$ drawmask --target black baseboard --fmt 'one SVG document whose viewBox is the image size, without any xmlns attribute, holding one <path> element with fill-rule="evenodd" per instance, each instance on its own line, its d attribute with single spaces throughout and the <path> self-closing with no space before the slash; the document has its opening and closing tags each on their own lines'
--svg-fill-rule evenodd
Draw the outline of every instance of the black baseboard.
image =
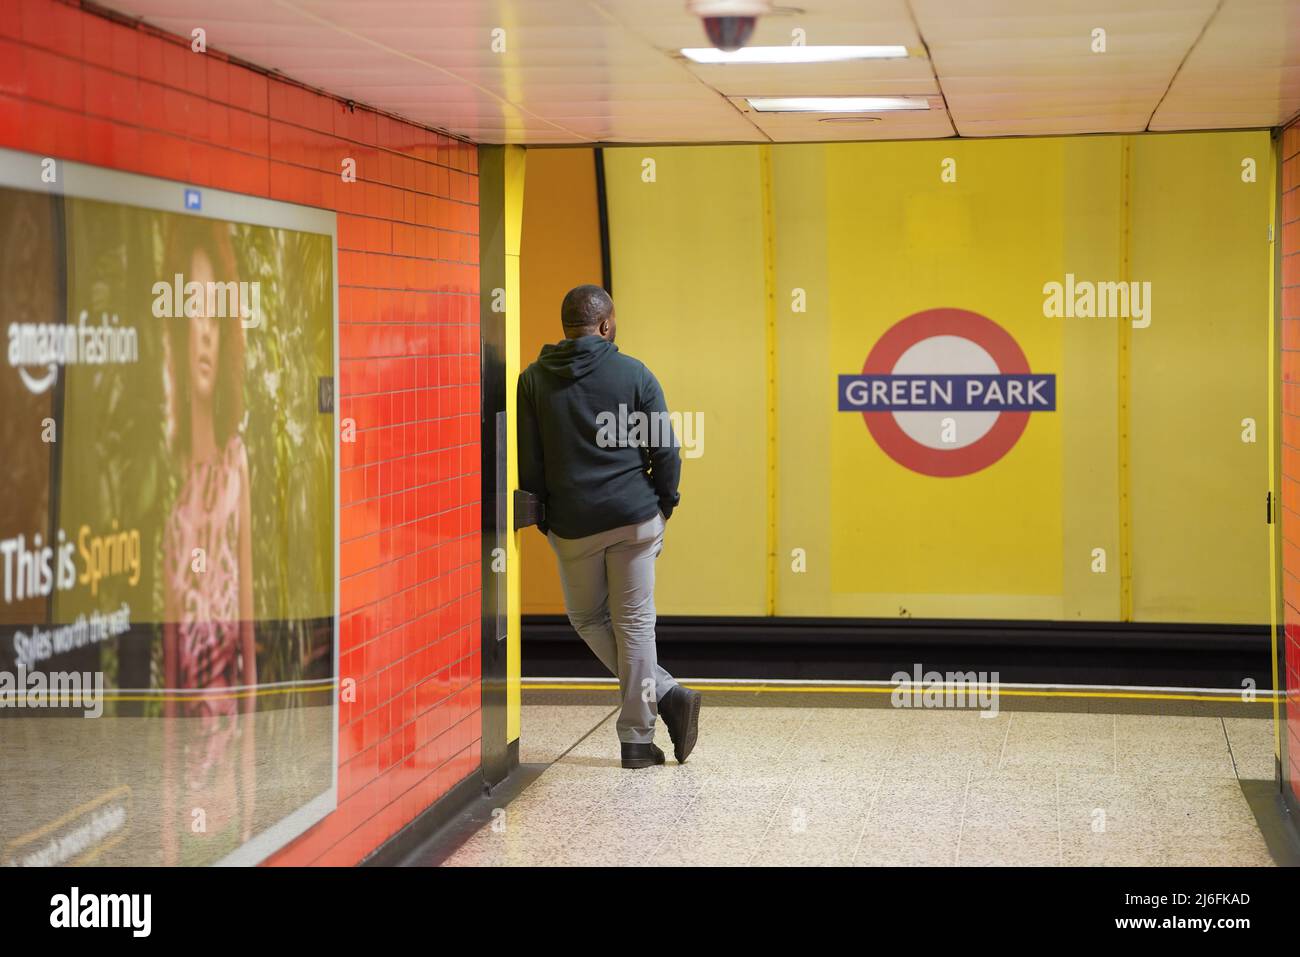
<svg viewBox="0 0 1300 957">
<path fill-rule="evenodd" d="M 426 854 L 431 843 L 440 843 L 445 834 L 457 830 L 456 824 L 484 800 L 491 801 L 494 796 L 504 792 L 512 795 L 532 780 L 536 775 L 520 774 L 520 739 L 516 738 L 508 744 L 505 750 L 506 776 L 499 782 L 489 783 L 480 767 L 362 861 L 361 866 L 398 866 L 408 864 L 413 854 Z M 460 835 L 462 840 L 473 831 Z"/>
<path fill-rule="evenodd" d="M 1300 867 L 1300 835 L 1297 831 L 1295 820 L 1277 780 L 1240 780 L 1239 784 L 1256 820 L 1265 843 L 1276 864 L 1288 867 Z"/>
<path fill-rule="evenodd" d="M 1239 689 L 1248 678 L 1262 691 L 1272 688 L 1269 630 L 1267 626 L 1025 621 L 660 616 L 657 627 L 658 659 L 671 673 L 694 678 L 842 680 L 888 680 L 897 672 L 929 671 L 998 673 L 1001 682 L 1101 686 L 1138 686 Z M 608 676 L 562 615 L 523 616 L 523 673 L 527 678 Z"/>
<path fill-rule="evenodd" d="M 515 766 L 505 780 L 469 801 L 461 810 L 408 853 L 397 863 L 405 867 L 439 867 L 483 827 L 492 825 L 502 808 L 506 807 L 548 768 L 550 764 L 527 764 Z"/>
<path fill-rule="evenodd" d="M 416 850 L 459 815 L 487 790 L 481 768 L 476 768 L 473 772 L 363 860 L 359 866 L 391 867 L 399 865 Z"/>
</svg>

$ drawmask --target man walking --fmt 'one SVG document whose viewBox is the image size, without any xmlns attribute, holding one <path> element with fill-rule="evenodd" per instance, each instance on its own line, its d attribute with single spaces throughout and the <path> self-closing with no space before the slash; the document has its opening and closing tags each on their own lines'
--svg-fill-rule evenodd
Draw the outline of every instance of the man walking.
<svg viewBox="0 0 1300 957">
<path fill-rule="evenodd" d="M 653 742 L 656 714 L 663 716 L 679 763 L 685 761 L 697 741 L 701 694 L 681 686 L 658 664 L 655 639 L 654 563 L 662 548 L 665 526 L 679 500 L 680 458 L 659 381 L 640 361 L 620 353 L 615 344 L 615 310 L 610 296 L 597 285 L 581 285 L 566 294 L 560 310 L 565 339 L 543 347 L 538 359 L 519 376 L 517 403 L 520 488 L 538 495 L 546 510 L 540 527 L 556 553 L 569 621 L 600 660 L 618 678 L 623 704 L 617 727 L 624 769 L 664 763 L 664 754 Z"/>
</svg>

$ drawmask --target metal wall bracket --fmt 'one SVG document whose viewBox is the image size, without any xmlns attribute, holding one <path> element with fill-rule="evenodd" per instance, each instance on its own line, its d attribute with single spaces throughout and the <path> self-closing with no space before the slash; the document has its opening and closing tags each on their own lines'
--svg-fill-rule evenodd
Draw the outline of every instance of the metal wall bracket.
<svg viewBox="0 0 1300 957">
<path fill-rule="evenodd" d="M 514 492 L 514 505 L 513 524 L 515 532 L 530 525 L 537 525 L 544 520 L 544 506 L 535 494 L 517 488 Z"/>
</svg>

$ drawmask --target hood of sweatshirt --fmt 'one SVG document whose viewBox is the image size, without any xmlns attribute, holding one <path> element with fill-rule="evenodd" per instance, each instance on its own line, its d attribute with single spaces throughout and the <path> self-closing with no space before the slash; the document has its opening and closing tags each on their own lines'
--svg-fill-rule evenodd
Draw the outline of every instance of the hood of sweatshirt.
<svg viewBox="0 0 1300 957">
<path fill-rule="evenodd" d="M 559 376 L 570 379 L 580 379 L 595 369 L 607 358 L 618 351 L 613 343 L 597 335 L 588 335 L 575 338 L 567 338 L 555 344 L 543 345 L 537 361 L 545 369 Z"/>
</svg>

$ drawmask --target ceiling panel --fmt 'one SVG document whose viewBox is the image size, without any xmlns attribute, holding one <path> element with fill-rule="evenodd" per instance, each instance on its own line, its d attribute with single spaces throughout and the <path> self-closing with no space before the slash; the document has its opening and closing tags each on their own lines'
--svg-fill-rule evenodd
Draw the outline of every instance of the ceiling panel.
<svg viewBox="0 0 1300 957">
<path fill-rule="evenodd" d="M 1224 5 L 1186 59 L 1151 122 L 1151 130 L 1272 126 L 1283 124 L 1300 111 L 1300 4 L 1289 0 L 1235 0 Z"/>
<path fill-rule="evenodd" d="M 691 65 L 692 72 L 711 87 L 725 96 L 823 96 L 877 94 L 899 95 L 912 94 L 925 95 L 939 93 L 939 87 L 927 59 L 917 57 L 899 60 L 846 62 L 789 66 L 779 70 L 767 65 Z"/>
<path fill-rule="evenodd" d="M 985 0 L 976 4 L 954 0 L 913 0 L 913 6 L 959 134 L 973 136 L 1130 131 L 1143 130 L 1185 56 L 1214 12 L 1219 0 Z M 1105 52 L 1094 52 L 1094 30 L 1104 30 Z M 1033 89 L 1051 83 L 1052 96 L 1034 96 Z"/>
<path fill-rule="evenodd" d="M 321 89 L 481 142 L 558 143 L 607 142 L 768 142 L 1121 132 L 1276 125 L 1300 111 L 1300 0 L 793 0 L 760 20 L 750 45 L 786 45 L 798 36 L 808 44 L 901 44 L 910 51 L 907 58 L 810 65 L 698 65 L 680 56 L 680 47 L 708 46 L 700 21 L 676 0 L 225 0 L 109 0 L 107 6 L 183 36 L 202 25 L 210 46 Z M 744 97 L 774 96 L 921 95 L 936 98 L 930 112 L 882 113 L 872 122 L 844 122 L 818 114 L 754 114 Z M 1090 50 L 1094 28 L 1106 30 L 1107 52 Z M 504 30 L 505 51 L 493 51 L 494 30 Z"/>
</svg>

